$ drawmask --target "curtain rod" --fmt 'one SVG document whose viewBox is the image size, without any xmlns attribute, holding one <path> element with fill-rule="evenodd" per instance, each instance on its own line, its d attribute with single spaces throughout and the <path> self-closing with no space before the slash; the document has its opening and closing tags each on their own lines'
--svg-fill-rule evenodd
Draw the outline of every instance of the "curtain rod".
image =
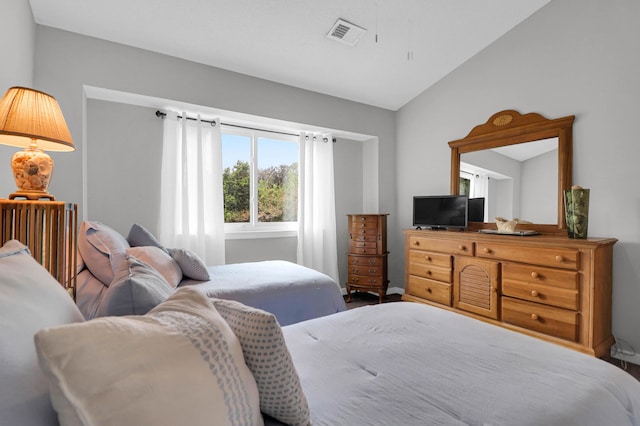
<svg viewBox="0 0 640 426">
<path fill-rule="evenodd" d="M 250 130 L 260 131 L 273 133 L 286 135 L 299 137 L 300 134 L 284 132 L 263 129 L 245 126 L 226 123 L 219 123 L 222 125 L 238 128 Z M 155 114 L 159 118 L 163 119 L 166 117 L 167 113 L 157 110 Z M 209 123 L 213 126 L 217 124 L 215 120 L 199 120 L 202 122 Z M 187 121 L 188 120 L 198 121 L 196 120 L 198 119 L 190 117 L 186 117 Z M 331 139 L 333 143 L 336 143 L 336 139 L 335 137 Z M 181 119 L 184 118 L 180 115 L 176 116 Z"/>
<path fill-rule="evenodd" d="M 256 128 L 245 126 L 237 125 L 226 123 L 219 123 L 222 125 L 250 130 L 262 131 L 299 137 L 299 134 L 283 132 L 263 129 Z M 158 118 L 164 119 L 168 115 L 164 112 L 158 110 L 155 114 Z M 213 120 L 199 120 L 206 123 L 210 123 L 211 125 L 215 127 L 217 123 Z M 198 121 L 196 120 L 198 119 L 190 117 L 186 117 L 187 121 L 188 120 Z M 184 118 L 180 115 L 176 116 L 181 119 Z"/>
</svg>

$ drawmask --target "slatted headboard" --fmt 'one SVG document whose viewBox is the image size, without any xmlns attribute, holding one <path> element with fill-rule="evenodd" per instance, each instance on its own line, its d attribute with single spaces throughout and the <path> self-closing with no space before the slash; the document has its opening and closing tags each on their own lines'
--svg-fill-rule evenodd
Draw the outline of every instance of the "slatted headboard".
<svg viewBox="0 0 640 426">
<path fill-rule="evenodd" d="M 77 229 L 77 205 L 71 203 L 51 201 L 5 200 L 0 198 L 0 244 L 13 239 L 19 240 L 28 247 L 33 257 L 48 270 L 51 274 L 69 293 L 75 300 L 77 253 L 76 247 Z"/>
</svg>

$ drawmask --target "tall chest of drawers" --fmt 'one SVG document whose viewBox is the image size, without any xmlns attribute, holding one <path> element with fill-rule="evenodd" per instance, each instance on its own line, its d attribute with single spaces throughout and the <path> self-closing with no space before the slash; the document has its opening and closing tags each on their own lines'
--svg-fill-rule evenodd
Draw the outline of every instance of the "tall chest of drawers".
<svg viewBox="0 0 640 426">
<path fill-rule="evenodd" d="M 347 254 L 348 262 L 348 276 L 346 285 L 347 297 L 347 302 L 351 301 L 351 291 L 355 290 L 377 292 L 381 303 L 386 294 L 388 285 L 387 260 L 388 256 L 387 245 L 387 214 L 355 214 L 348 215 L 349 249 Z"/>
<path fill-rule="evenodd" d="M 479 234 L 474 232 L 459 232 L 416 230 L 405 230 L 405 293 L 402 300 L 431 304 L 597 356 L 607 355 L 613 340 L 611 330 L 612 274 L 612 252 L 616 240 L 607 238 L 578 240 L 565 237 L 540 235 L 524 237 Z"/>
</svg>

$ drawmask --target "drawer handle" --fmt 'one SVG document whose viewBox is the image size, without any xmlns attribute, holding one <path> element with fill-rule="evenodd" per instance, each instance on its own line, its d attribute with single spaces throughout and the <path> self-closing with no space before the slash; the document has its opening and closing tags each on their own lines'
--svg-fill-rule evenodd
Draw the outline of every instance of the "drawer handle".
<svg viewBox="0 0 640 426">
<path fill-rule="evenodd" d="M 377 269 L 369 269 L 368 272 L 371 273 L 377 273 Z"/>
<path fill-rule="evenodd" d="M 465 251 L 466 251 L 466 247 L 463 245 L 459 245 L 458 248 L 458 250 Z"/>
<path fill-rule="evenodd" d="M 364 221 L 367 219 L 364 217 L 359 218 L 362 220 L 360 221 Z"/>
<path fill-rule="evenodd" d="M 539 318 L 537 314 L 533 313 L 530 316 L 532 320 L 537 321 Z"/>
<path fill-rule="evenodd" d="M 483 249 L 484 253 L 489 254 L 491 253 L 491 249 L 486 247 Z"/>
<path fill-rule="evenodd" d="M 353 259 L 352 262 L 354 264 L 355 264 L 359 261 L 357 259 Z"/>
<path fill-rule="evenodd" d="M 352 273 L 357 273 L 358 269 L 356 268 L 352 268 Z"/>
<path fill-rule="evenodd" d="M 425 272 L 425 274 L 430 276 L 431 274 L 432 276 L 432 272 L 430 270 L 426 269 Z"/>
<path fill-rule="evenodd" d="M 559 255 L 558 254 L 555 258 L 555 260 L 559 262 L 563 262 L 564 261 L 564 257 Z"/>
<path fill-rule="evenodd" d="M 538 292 L 536 290 L 532 290 L 530 293 L 531 296 L 534 297 L 538 297 Z"/>
<path fill-rule="evenodd" d="M 537 272 L 531 272 L 531 277 L 535 279 L 537 279 L 539 276 Z"/>
<path fill-rule="evenodd" d="M 366 249 L 361 249 L 361 253 L 366 253 Z"/>
<path fill-rule="evenodd" d="M 430 294 L 432 293 L 432 289 L 428 287 L 426 288 L 426 292 Z"/>
<path fill-rule="evenodd" d="M 417 246 L 421 245 L 420 244 L 420 242 L 418 241 L 414 241 L 414 245 Z"/>
<path fill-rule="evenodd" d="M 353 282 L 357 282 L 359 279 L 355 277 L 352 277 L 351 280 Z"/>
<path fill-rule="evenodd" d="M 429 261 L 431 261 L 431 257 L 430 256 L 426 256 L 424 257 L 425 261 L 431 262 Z"/>
<path fill-rule="evenodd" d="M 362 223 L 364 224 L 361 224 L 362 229 L 363 228 L 366 227 L 366 224 Z"/>
<path fill-rule="evenodd" d="M 376 261 L 374 260 L 369 260 L 368 264 L 369 263 L 371 265 L 375 265 L 376 263 Z"/>
</svg>

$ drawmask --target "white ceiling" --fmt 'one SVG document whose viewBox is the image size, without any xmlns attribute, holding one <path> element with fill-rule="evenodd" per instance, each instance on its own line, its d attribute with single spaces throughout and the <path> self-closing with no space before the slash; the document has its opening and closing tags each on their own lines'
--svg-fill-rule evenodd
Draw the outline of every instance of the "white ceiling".
<svg viewBox="0 0 640 426">
<path fill-rule="evenodd" d="M 416 96 L 549 2 L 550 0 L 228 0 L 29 0 L 36 23 L 157 52 L 297 87 L 396 111 Z M 329 39 L 325 36 L 339 17 L 368 30 L 355 48 Z"/>
</svg>

